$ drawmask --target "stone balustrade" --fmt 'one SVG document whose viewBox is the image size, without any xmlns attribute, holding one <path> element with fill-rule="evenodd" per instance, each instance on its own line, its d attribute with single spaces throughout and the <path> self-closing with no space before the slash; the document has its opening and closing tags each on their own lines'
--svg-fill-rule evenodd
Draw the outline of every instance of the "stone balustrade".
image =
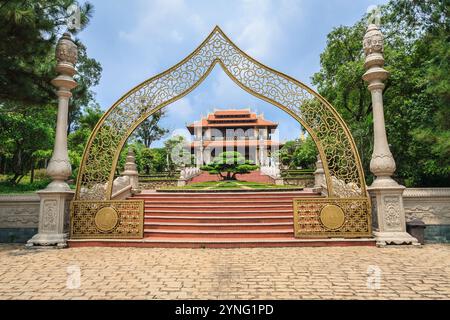
<svg viewBox="0 0 450 320">
<path fill-rule="evenodd" d="M 281 171 L 280 169 L 276 167 L 266 166 L 261 166 L 260 170 L 262 174 L 266 175 L 274 179 L 281 179 Z"/>
<path fill-rule="evenodd" d="M 267 175 L 268 176 L 273 179 L 275 184 L 278 185 L 284 185 L 284 180 L 281 176 L 281 171 L 278 167 L 272 166 L 261 166 L 260 169 L 261 174 Z"/>
<path fill-rule="evenodd" d="M 194 167 L 185 167 L 187 168 L 183 168 L 180 173 L 180 180 L 185 180 L 187 181 L 200 174 L 201 172 L 200 168 Z"/>
</svg>

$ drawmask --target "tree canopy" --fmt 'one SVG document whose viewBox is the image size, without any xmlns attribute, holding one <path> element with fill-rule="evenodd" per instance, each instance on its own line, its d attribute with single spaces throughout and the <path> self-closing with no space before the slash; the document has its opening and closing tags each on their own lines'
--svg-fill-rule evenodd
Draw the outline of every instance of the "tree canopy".
<svg viewBox="0 0 450 320">
<path fill-rule="evenodd" d="M 2 143 L 0 150 L 0 173 L 13 173 L 10 182 L 16 183 L 35 166 L 35 162 L 51 155 L 53 143 L 57 109 L 57 98 L 54 87 L 49 82 L 56 77 L 55 45 L 58 39 L 66 29 L 68 14 L 67 10 L 70 5 L 76 4 L 76 0 L 9 0 L 0 3 L 0 56 L 0 139 Z M 69 120 L 68 133 L 78 129 L 82 131 L 69 138 L 70 156 L 75 169 L 81 157 L 82 149 L 93 125 L 86 126 L 83 122 L 91 115 L 93 109 L 98 115 L 99 109 L 96 105 L 95 96 L 91 89 L 99 82 L 102 68 L 97 61 L 88 57 L 87 48 L 79 39 L 75 39 L 78 49 L 77 75 L 75 76 L 78 86 L 72 91 L 73 95 L 69 107 Z M 93 13 L 93 6 L 87 2 L 80 7 L 81 30 L 87 25 Z M 71 30 L 75 35 L 78 30 Z"/>
<path fill-rule="evenodd" d="M 170 131 L 159 126 L 159 122 L 165 115 L 165 111 L 158 111 L 143 122 L 139 126 L 136 130 L 134 134 L 135 138 L 146 146 L 146 148 L 150 148 L 151 144 L 155 141 L 159 140 Z"/>
<path fill-rule="evenodd" d="M 384 92 L 386 127 L 389 143 L 397 165 L 396 178 L 408 186 L 450 186 L 450 86 L 450 2 L 437 0 L 416 1 L 398 0 L 381 7 L 382 16 L 381 26 L 385 39 L 385 67 L 390 73 Z M 334 105 L 349 125 L 357 145 L 369 183 L 373 177 L 368 169 L 373 147 L 373 123 L 370 93 L 361 77 L 364 73 L 364 55 L 361 42 L 365 32 L 367 16 L 363 18 L 352 26 L 340 26 L 335 28 L 328 34 L 326 47 L 321 56 L 321 70 L 313 76 L 312 80 L 322 95 Z"/>
<path fill-rule="evenodd" d="M 318 151 L 316 146 L 310 135 L 303 141 L 300 139 L 293 140 L 285 142 L 282 148 L 275 153 L 274 156 L 279 158 L 279 161 L 284 168 L 290 169 L 294 169 L 298 167 L 306 168 L 310 169 L 315 167 Z"/>
<path fill-rule="evenodd" d="M 258 169 L 258 166 L 251 161 L 246 159 L 241 153 L 233 151 L 229 151 L 227 152 L 223 152 L 214 158 L 212 162 L 208 164 L 201 167 L 201 170 L 207 171 L 211 174 L 219 175 L 223 180 L 236 180 L 236 174 L 245 174 Z"/>
</svg>

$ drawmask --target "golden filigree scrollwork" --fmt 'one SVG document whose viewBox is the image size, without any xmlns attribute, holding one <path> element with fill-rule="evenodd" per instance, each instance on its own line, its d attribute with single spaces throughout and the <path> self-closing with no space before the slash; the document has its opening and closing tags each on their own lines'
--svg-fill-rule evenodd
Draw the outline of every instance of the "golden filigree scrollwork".
<svg viewBox="0 0 450 320">
<path fill-rule="evenodd" d="M 70 228 L 71 239 L 99 238 L 108 239 L 114 238 L 127 239 L 139 239 L 143 237 L 144 203 L 142 200 L 128 200 L 124 201 L 72 201 Z"/>
<path fill-rule="evenodd" d="M 318 94 L 300 82 L 261 64 L 241 51 L 219 28 L 215 28 L 205 41 L 188 57 L 170 69 L 146 81 L 129 92 L 113 105 L 98 123 L 90 138 L 81 163 L 77 183 L 76 200 L 110 200 L 115 170 L 120 152 L 128 137 L 140 123 L 157 111 L 187 94 L 202 82 L 216 64 L 220 64 L 226 73 L 241 87 L 248 92 L 279 107 L 294 117 L 304 126 L 316 143 L 323 163 L 329 196 L 342 197 L 356 196 L 365 197 L 366 193 L 363 173 L 359 157 L 349 130 L 342 119 L 330 104 Z"/>
<path fill-rule="evenodd" d="M 302 198 L 294 199 L 294 228 L 295 236 L 301 238 L 340 237 L 344 238 L 359 237 L 371 237 L 370 203 L 368 198 L 363 197 L 353 198 L 333 198 Z"/>
</svg>

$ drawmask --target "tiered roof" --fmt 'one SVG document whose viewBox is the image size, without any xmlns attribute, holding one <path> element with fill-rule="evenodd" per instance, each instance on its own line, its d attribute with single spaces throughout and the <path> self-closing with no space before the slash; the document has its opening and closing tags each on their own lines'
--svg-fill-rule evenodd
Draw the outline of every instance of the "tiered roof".
<svg viewBox="0 0 450 320">
<path fill-rule="evenodd" d="M 275 129 L 278 125 L 277 123 L 271 121 L 265 120 L 263 115 L 257 115 L 256 113 L 252 113 L 249 109 L 241 109 L 239 110 L 232 109 L 228 110 L 217 110 L 213 113 L 208 114 L 208 116 L 187 126 L 188 129 L 193 135 L 194 131 L 194 127 L 199 126 L 207 128 L 241 127 L 267 127 Z"/>
</svg>

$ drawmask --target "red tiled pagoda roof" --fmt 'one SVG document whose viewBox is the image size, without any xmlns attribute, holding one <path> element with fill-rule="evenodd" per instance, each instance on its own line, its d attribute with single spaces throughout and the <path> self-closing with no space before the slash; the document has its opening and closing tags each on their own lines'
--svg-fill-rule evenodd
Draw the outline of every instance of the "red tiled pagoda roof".
<svg viewBox="0 0 450 320">
<path fill-rule="evenodd" d="M 277 141 L 270 140 L 266 140 L 260 141 L 255 139 L 253 140 L 223 140 L 207 141 L 203 141 L 203 147 L 216 147 L 239 146 L 257 146 L 263 144 L 261 145 L 270 146 L 281 146 L 284 144 Z M 190 147 L 192 148 L 201 146 L 201 141 L 195 141 L 190 143 Z"/>
<path fill-rule="evenodd" d="M 210 127 L 266 127 L 275 128 L 279 125 L 274 122 L 266 120 L 262 116 L 258 116 L 254 113 L 250 112 L 250 110 L 219 110 L 205 117 L 198 121 L 187 126 L 187 127 L 192 134 L 195 126 Z"/>
</svg>

